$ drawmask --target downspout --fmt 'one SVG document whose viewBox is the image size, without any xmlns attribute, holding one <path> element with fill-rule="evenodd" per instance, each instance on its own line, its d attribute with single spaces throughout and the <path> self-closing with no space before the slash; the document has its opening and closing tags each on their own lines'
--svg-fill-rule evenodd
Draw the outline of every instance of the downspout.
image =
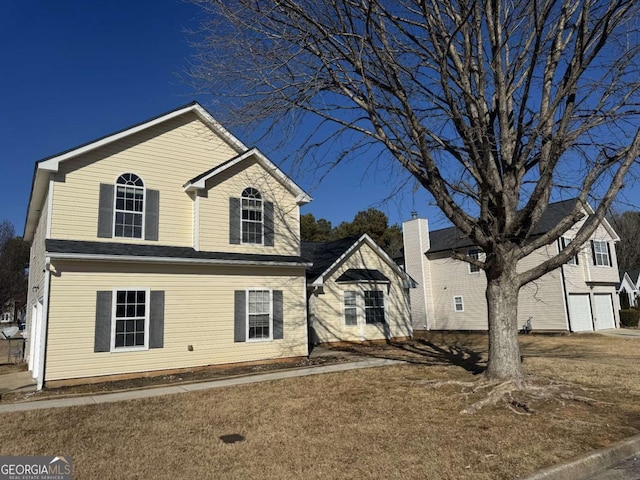
<svg viewBox="0 0 640 480">
<path fill-rule="evenodd" d="M 560 267 L 563 296 L 563 300 L 565 312 L 567 330 L 572 333 L 570 314 L 568 304 L 569 301 L 566 286 L 566 281 L 564 271 L 565 266 L 564 265 Z"/>
<path fill-rule="evenodd" d="M 44 384 L 46 361 L 45 362 L 48 327 L 49 304 L 50 290 L 51 265 L 49 256 L 47 257 L 45 263 L 45 275 L 44 284 L 42 317 L 40 325 L 39 338 L 40 338 L 39 347 L 39 375 L 37 379 L 37 389 L 38 391 L 42 389 Z"/>
<path fill-rule="evenodd" d="M 45 272 L 43 298 L 42 318 L 39 327 L 39 334 L 40 341 L 38 346 L 39 350 L 39 355 L 38 359 L 39 363 L 37 383 L 37 391 L 42 390 L 44 383 L 46 360 L 46 350 L 48 326 L 49 302 L 50 293 L 51 259 L 47 256 L 45 259 Z M 53 208 L 54 182 L 55 173 L 51 171 L 49 179 L 49 192 L 47 200 L 47 216 L 45 240 L 51 238 Z"/>
</svg>

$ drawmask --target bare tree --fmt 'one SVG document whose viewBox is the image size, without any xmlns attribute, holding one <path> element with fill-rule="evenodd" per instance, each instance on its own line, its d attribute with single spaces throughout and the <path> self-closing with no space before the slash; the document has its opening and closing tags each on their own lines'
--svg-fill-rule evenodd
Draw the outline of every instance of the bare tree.
<svg viewBox="0 0 640 480">
<path fill-rule="evenodd" d="M 620 237 L 620 241 L 616 248 L 619 269 L 622 272 L 634 270 L 640 268 L 640 240 L 637 233 L 640 232 L 640 212 L 634 211 L 626 211 L 622 213 L 614 213 L 610 218 L 610 222 Z"/>
<path fill-rule="evenodd" d="M 324 1 L 194 0 L 206 13 L 197 42 L 199 47 L 190 76 L 202 89 L 224 99 L 236 117 L 248 122 L 269 119 L 286 129 L 295 120 L 318 127 L 309 134 L 301 158 L 323 142 L 347 145 L 344 154 L 375 148 L 390 161 L 401 165 L 426 189 L 447 218 L 487 254 L 484 262 L 458 254 L 459 258 L 479 266 L 486 273 L 489 328 L 488 378 L 518 381 L 523 377 L 517 333 L 517 301 L 519 288 L 567 262 L 594 231 L 614 199 L 640 151 L 638 123 L 638 7 L 636 0 L 330 0 Z M 550 244 L 584 216 L 583 209 L 588 200 L 598 200 L 594 215 L 588 216 L 569 247 L 528 271 L 517 271 L 519 261 L 539 248 Z M 532 235 L 551 198 L 578 198 L 572 213 L 544 235 Z"/>
</svg>

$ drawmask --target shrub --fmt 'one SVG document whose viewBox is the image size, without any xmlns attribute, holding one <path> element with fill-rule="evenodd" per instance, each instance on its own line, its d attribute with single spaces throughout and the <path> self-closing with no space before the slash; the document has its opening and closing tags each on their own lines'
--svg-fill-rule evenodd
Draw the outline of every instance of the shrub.
<svg viewBox="0 0 640 480">
<path fill-rule="evenodd" d="M 640 318 L 640 310 L 636 309 L 627 309 L 625 310 L 620 310 L 620 322 L 622 327 L 633 328 L 637 328 Z"/>
</svg>

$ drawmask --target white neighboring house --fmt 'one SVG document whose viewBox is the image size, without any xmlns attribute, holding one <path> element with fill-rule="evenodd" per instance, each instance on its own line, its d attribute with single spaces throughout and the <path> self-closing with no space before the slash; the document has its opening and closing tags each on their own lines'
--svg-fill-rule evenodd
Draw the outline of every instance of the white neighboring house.
<svg viewBox="0 0 640 480">
<path fill-rule="evenodd" d="M 418 282 L 418 287 L 410 290 L 413 330 L 487 330 L 486 277 L 477 267 L 451 258 L 453 251 L 482 256 L 482 252 L 454 227 L 429 232 L 427 219 L 415 218 L 403 223 L 404 262 L 407 273 Z M 615 244 L 620 239 L 607 220 L 603 220 L 591 238 L 571 261 L 522 288 L 519 295 L 518 324 L 524 326 L 530 318 L 533 331 L 589 331 L 619 327 L 619 298 L 616 294 L 616 285 L 619 281 Z M 583 221 L 582 219 L 559 240 L 536 251 L 521 261 L 519 265 L 524 271 L 557 253 L 573 238 Z M 549 204 L 538 226 L 537 235 L 546 232 L 570 213 L 577 199 Z M 593 210 L 588 206 L 585 213 L 592 214 Z"/>
<path fill-rule="evenodd" d="M 634 307 L 638 305 L 638 297 L 640 294 L 640 269 L 628 271 L 623 273 L 621 277 L 621 282 L 618 289 L 618 294 L 620 295 L 624 293 L 628 296 L 629 302 L 629 306 Z"/>
</svg>

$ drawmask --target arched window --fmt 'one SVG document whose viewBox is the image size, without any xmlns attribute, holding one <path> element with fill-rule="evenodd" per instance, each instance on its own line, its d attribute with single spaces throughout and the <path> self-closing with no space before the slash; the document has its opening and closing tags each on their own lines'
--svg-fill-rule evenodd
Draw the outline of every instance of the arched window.
<svg viewBox="0 0 640 480">
<path fill-rule="evenodd" d="M 263 244 L 263 202 L 262 197 L 259 191 L 249 186 L 242 192 L 241 199 L 241 219 L 242 243 L 246 243 Z"/>
<path fill-rule="evenodd" d="M 124 173 L 116 180 L 115 210 L 114 237 L 138 238 L 142 238 L 144 218 L 144 201 L 145 193 L 144 184 L 141 178 L 132 173 Z"/>
</svg>

